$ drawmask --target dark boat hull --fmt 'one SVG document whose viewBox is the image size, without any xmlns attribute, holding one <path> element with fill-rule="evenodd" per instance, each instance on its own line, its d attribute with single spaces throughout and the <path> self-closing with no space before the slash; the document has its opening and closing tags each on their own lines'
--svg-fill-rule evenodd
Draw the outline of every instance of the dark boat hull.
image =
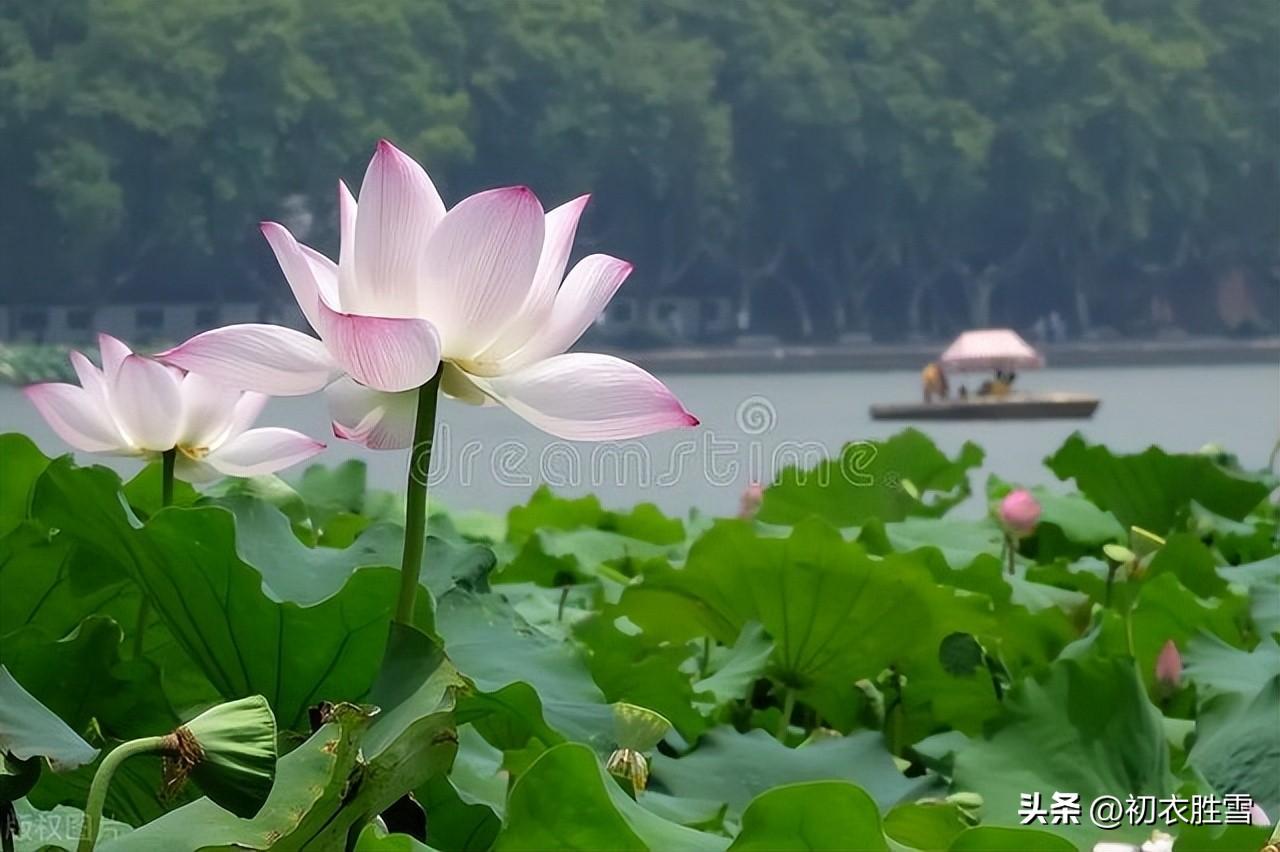
<svg viewBox="0 0 1280 852">
<path fill-rule="evenodd" d="M 1039 395 L 1021 395 L 1002 398 L 978 397 L 942 400 L 929 403 L 879 404 L 870 406 L 870 415 L 874 420 L 1013 420 L 1036 419 L 1089 419 L 1100 404 L 1097 398 L 1079 394 L 1055 393 Z"/>
</svg>

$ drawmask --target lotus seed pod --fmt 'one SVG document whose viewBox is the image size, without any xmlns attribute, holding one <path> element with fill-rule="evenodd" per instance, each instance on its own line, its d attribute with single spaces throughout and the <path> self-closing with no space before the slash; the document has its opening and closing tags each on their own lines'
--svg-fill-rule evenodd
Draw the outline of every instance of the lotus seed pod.
<svg viewBox="0 0 1280 852">
<path fill-rule="evenodd" d="M 628 749 L 643 753 L 652 750 L 672 728 L 672 723 L 660 714 L 647 708 L 623 702 L 613 704 L 615 740 L 620 749 Z"/>
<path fill-rule="evenodd" d="M 209 799 L 244 819 L 254 816 L 265 802 L 274 781 L 277 757 L 276 722 L 270 707 L 263 696 L 254 696 L 212 707 L 166 737 L 166 790 L 176 791 L 188 777 L 192 778 Z"/>
</svg>

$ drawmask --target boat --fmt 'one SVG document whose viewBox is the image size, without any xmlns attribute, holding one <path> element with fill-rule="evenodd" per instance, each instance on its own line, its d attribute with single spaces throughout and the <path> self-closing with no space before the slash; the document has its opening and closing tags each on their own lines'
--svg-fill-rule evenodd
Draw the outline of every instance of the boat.
<svg viewBox="0 0 1280 852">
<path fill-rule="evenodd" d="M 1001 398 L 987 397 L 955 398 L 928 403 L 874 404 L 870 409 L 872 420 L 988 420 L 1027 419 L 1087 419 L 1092 417 L 1099 404 L 1098 398 L 1083 394 L 1067 393 L 1048 393 L 1044 394 L 1014 394 Z"/>
<path fill-rule="evenodd" d="M 1040 393 L 1009 392 L 1002 395 L 951 396 L 922 402 L 875 404 L 870 407 L 870 417 L 875 420 L 979 420 L 1086 419 L 1092 417 L 1100 403 L 1097 398 L 1086 394 L 1057 392 Z M 944 351 L 936 363 L 944 374 L 1013 372 L 1043 368 L 1044 357 L 1012 329 L 983 329 L 964 332 Z"/>
</svg>

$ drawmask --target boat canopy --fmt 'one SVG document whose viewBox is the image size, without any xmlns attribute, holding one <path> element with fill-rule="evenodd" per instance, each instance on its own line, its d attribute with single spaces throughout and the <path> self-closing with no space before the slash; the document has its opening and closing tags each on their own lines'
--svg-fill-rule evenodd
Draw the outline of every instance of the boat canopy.
<svg viewBox="0 0 1280 852">
<path fill-rule="evenodd" d="M 1044 367 L 1043 356 L 1012 329 L 984 329 L 964 332 L 944 351 L 939 360 L 940 365 L 949 372 L 981 372 L 999 370 L 1033 369 Z"/>
</svg>

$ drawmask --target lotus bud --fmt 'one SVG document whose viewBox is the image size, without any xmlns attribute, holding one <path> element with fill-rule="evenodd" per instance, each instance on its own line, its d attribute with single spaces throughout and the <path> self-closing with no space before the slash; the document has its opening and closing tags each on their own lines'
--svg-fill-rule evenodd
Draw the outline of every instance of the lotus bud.
<svg viewBox="0 0 1280 852">
<path fill-rule="evenodd" d="M 1019 488 L 1012 491 L 1001 500 L 998 511 L 1000 523 L 1009 534 L 1017 538 L 1028 536 L 1034 531 L 1041 514 L 1041 506 L 1035 498 L 1028 490 Z"/>
<path fill-rule="evenodd" d="M 1267 814 L 1257 803 L 1253 803 L 1250 808 L 1249 814 L 1250 818 L 1250 824 L 1256 826 L 1269 826 L 1272 824 Z"/>
<path fill-rule="evenodd" d="M 763 503 L 764 486 L 757 482 L 751 482 L 746 487 L 741 496 L 738 517 L 744 520 L 753 520 Z"/>
<path fill-rule="evenodd" d="M 266 699 L 261 696 L 254 696 L 212 707 L 165 737 L 165 790 L 170 793 L 176 792 L 189 776 L 193 778 L 204 794 L 212 801 L 243 818 L 253 817 L 266 800 L 274 781 L 277 760 L 276 721 Z"/>
<path fill-rule="evenodd" d="M 1156 679 L 1168 689 L 1176 689 L 1180 683 L 1182 671 L 1182 661 L 1177 647 L 1173 639 L 1168 639 L 1162 647 L 1158 655 L 1155 665 L 1155 671 Z"/>
<path fill-rule="evenodd" d="M 609 773 L 629 783 L 636 794 L 646 789 L 649 775 L 648 761 L 644 753 L 653 749 L 672 728 L 670 721 L 657 712 L 636 705 L 620 702 L 613 705 L 615 737 L 618 747 L 611 755 L 606 763 L 606 768 Z"/>
</svg>

